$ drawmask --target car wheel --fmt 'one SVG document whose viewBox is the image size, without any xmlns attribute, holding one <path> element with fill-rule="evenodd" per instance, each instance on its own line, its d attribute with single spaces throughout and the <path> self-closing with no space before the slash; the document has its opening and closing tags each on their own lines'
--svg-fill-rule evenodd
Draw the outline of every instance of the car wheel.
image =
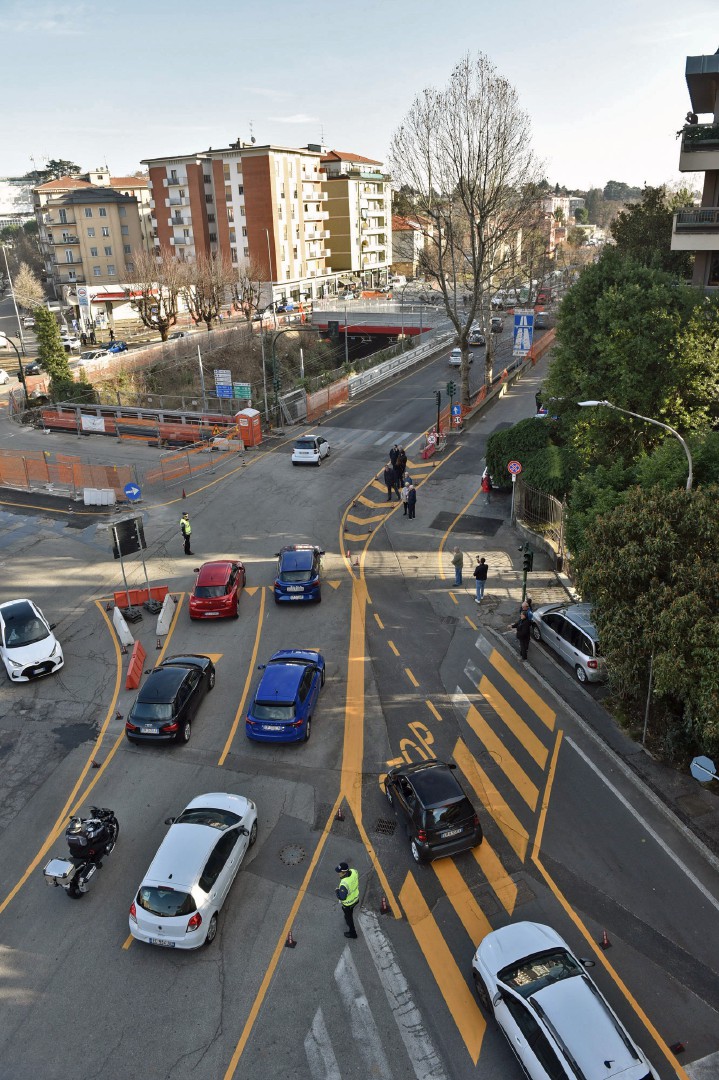
<svg viewBox="0 0 719 1080">
<path fill-rule="evenodd" d="M 249 847 L 253 846 L 256 841 L 257 835 L 257 821 L 255 820 L 252 825 L 248 841 L 248 845 Z"/>
<path fill-rule="evenodd" d="M 326 674 L 326 670 L 324 667 L 321 672 L 321 686 L 325 685 Z"/>
<path fill-rule="evenodd" d="M 316 602 L 317 604 L 321 603 L 321 593 L 318 593 L 318 595 L 316 599 Z"/>
<path fill-rule="evenodd" d="M 319 455 L 316 463 L 317 467 L 320 467 L 321 461 L 321 457 L 320 459 Z"/>
<path fill-rule="evenodd" d="M 539 628 L 532 622 L 531 631 L 532 637 L 537 641 L 541 641 L 541 634 Z"/>
<path fill-rule="evenodd" d="M 137 740 L 126 734 L 127 741 L 131 744 L 133 745 L 137 745 Z"/>
<path fill-rule="evenodd" d="M 473 978 L 476 993 L 482 1007 L 487 1013 L 492 1013 L 492 1007 L 488 991 L 486 985 L 480 975 L 473 969 Z"/>
<path fill-rule="evenodd" d="M 421 864 L 423 861 L 423 857 L 421 852 L 416 843 L 415 839 L 411 839 L 410 844 L 411 853 L 414 860 L 417 864 Z"/>
<path fill-rule="evenodd" d="M 208 684 L 208 690 L 212 690 L 214 688 L 216 679 L 216 673 L 214 669 L 209 673 Z"/>
<path fill-rule="evenodd" d="M 292 465 L 295 466 L 298 464 L 297 462 L 293 461 L 292 460 Z"/>
<path fill-rule="evenodd" d="M 238 619 L 239 617 L 239 610 L 238 605 L 236 605 L 235 610 L 233 614 L 233 618 Z"/>
<path fill-rule="evenodd" d="M 191 734 L 191 724 L 189 720 L 183 721 L 183 723 L 178 733 L 178 740 L 183 743 L 187 744 L 190 740 Z"/>
<path fill-rule="evenodd" d="M 394 798 L 390 787 L 385 783 L 385 795 L 388 802 L 390 806 L 394 806 Z"/>
<path fill-rule="evenodd" d="M 324 456 L 328 457 L 330 456 L 330 452 L 331 452 L 329 445 L 327 448 L 326 455 Z"/>
<path fill-rule="evenodd" d="M 204 945 L 210 945 L 216 936 L 218 919 L 217 913 L 214 913 L 211 918 L 208 927 Z"/>
<path fill-rule="evenodd" d="M 67 890 L 67 894 L 70 898 L 75 899 L 81 899 L 85 895 L 78 887 L 75 883 L 71 883 Z"/>
<path fill-rule="evenodd" d="M 308 717 L 306 724 L 304 739 L 305 742 L 309 741 L 311 733 L 311 717 Z"/>
<path fill-rule="evenodd" d="M 575 670 L 576 676 L 579 682 L 583 684 L 587 683 L 588 679 L 586 671 L 581 665 L 576 665 Z"/>
</svg>

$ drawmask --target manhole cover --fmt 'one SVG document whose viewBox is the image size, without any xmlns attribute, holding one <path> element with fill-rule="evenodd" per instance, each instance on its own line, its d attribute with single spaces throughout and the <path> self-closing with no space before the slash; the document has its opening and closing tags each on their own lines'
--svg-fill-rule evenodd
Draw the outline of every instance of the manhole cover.
<svg viewBox="0 0 719 1080">
<path fill-rule="evenodd" d="M 396 827 L 396 820 L 383 819 L 379 818 L 375 824 L 374 831 L 378 834 L 385 836 L 391 836 L 394 834 Z"/>
<path fill-rule="evenodd" d="M 303 861 L 306 856 L 306 851 L 301 845 L 295 844 L 288 844 L 283 847 L 280 852 L 280 858 L 287 866 L 294 866 Z"/>
</svg>

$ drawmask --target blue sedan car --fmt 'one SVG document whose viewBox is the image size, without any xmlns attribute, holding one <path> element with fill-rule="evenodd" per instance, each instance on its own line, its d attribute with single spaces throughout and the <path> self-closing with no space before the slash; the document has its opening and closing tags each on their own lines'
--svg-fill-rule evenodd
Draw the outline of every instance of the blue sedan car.
<svg viewBox="0 0 719 1080">
<path fill-rule="evenodd" d="M 325 681 L 325 660 L 321 653 L 308 650 L 281 650 L 273 655 L 268 664 L 261 667 L 264 672 L 246 718 L 246 733 L 248 738 L 258 741 L 279 742 L 306 741 L 310 739 L 312 718 L 321 688 Z"/>
<path fill-rule="evenodd" d="M 274 598 L 276 603 L 287 602 L 308 601 L 321 602 L 320 576 L 322 551 L 317 546 L 307 545 L 292 545 L 283 547 L 277 555 L 278 563 L 274 586 Z"/>
</svg>

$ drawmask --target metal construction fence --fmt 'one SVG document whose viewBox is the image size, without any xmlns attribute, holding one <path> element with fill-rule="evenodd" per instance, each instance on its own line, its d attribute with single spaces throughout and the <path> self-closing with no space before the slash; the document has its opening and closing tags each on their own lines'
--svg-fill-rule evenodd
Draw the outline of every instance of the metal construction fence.
<svg viewBox="0 0 719 1080">
<path fill-rule="evenodd" d="M 124 487 L 135 479 L 133 468 L 128 466 L 90 464 L 72 455 L 55 455 L 47 451 L 23 451 L 0 450 L 0 485 L 18 490 L 29 491 L 43 491 L 53 494 L 65 494 L 74 499 L 81 499 L 84 488 L 112 489 L 118 502 L 125 500 Z"/>
<path fill-rule="evenodd" d="M 516 481 L 515 500 L 515 514 L 517 519 L 550 543 L 560 559 L 564 557 L 564 504 L 558 499 L 550 494 L 526 484 L 521 477 Z"/>
</svg>

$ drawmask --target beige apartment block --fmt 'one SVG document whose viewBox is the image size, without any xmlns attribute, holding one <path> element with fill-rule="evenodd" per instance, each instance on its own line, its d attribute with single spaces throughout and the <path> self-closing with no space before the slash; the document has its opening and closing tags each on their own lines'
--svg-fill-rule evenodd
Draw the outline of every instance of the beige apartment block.
<svg viewBox="0 0 719 1080">
<path fill-rule="evenodd" d="M 353 153 L 330 150 L 310 144 L 308 150 L 321 151 L 322 185 L 328 200 L 327 240 L 333 270 L 341 272 L 343 284 L 358 283 L 366 288 L 376 288 L 387 284 L 392 258 L 391 194 L 390 178 L 383 172 L 380 162 Z"/>
</svg>

